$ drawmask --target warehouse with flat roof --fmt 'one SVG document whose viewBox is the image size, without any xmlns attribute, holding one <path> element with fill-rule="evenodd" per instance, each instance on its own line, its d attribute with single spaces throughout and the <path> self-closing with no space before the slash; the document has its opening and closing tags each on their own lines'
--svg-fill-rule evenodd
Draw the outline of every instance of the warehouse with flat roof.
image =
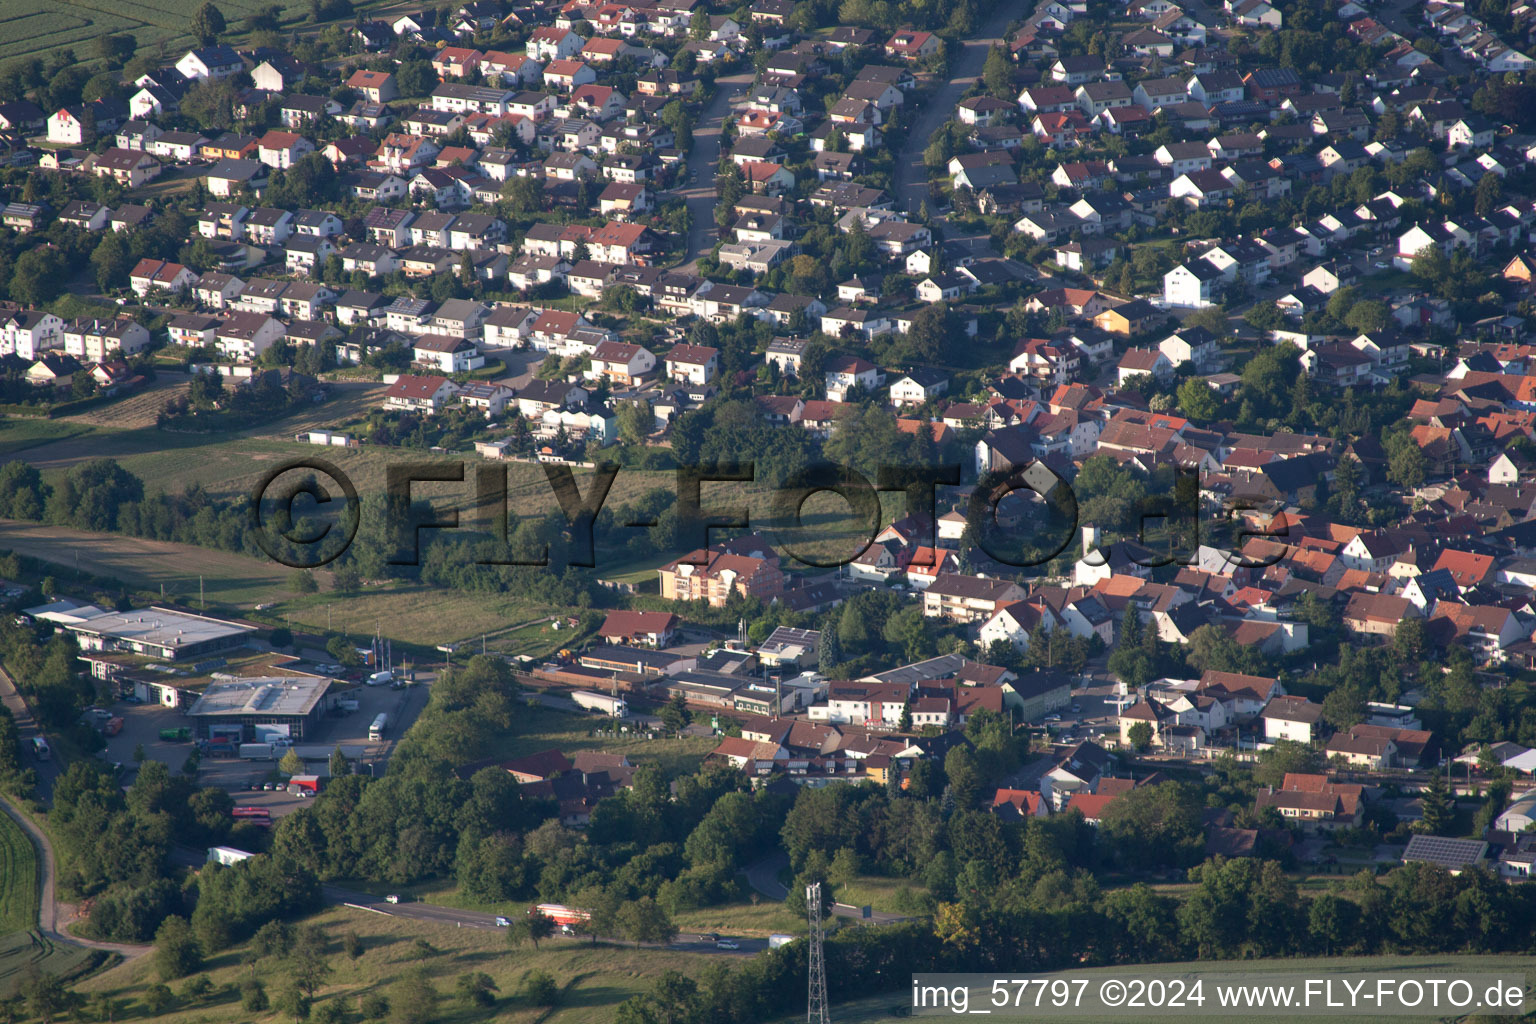
<svg viewBox="0 0 1536 1024">
<path fill-rule="evenodd" d="M 169 661 L 194 659 L 245 645 L 255 627 L 160 607 L 123 611 L 103 611 L 98 614 L 55 620 L 75 635 L 83 651 L 123 651 Z"/>
<path fill-rule="evenodd" d="M 309 735 L 325 713 L 331 680 L 320 677 L 272 677 L 222 678 L 210 683 L 186 714 L 193 719 L 199 738 L 207 738 L 216 735 L 232 735 L 232 727 L 240 727 L 242 740 L 254 737 L 259 726 L 264 733 L 280 732 L 297 741 Z"/>
</svg>

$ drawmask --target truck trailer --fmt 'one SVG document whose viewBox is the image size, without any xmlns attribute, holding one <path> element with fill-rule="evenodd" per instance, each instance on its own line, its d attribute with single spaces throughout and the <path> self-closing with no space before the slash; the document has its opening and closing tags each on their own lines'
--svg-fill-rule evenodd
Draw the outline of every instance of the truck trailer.
<svg viewBox="0 0 1536 1024">
<path fill-rule="evenodd" d="M 231 847 L 216 846 L 208 848 L 206 863 L 230 866 L 255 856 L 255 854 L 250 852 Z"/>
<path fill-rule="evenodd" d="M 529 909 L 529 915 L 538 914 L 551 920 L 565 932 L 570 933 L 575 927 L 591 919 L 591 912 L 557 904 L 539 904 Z"/>
<path fill-rule="evenodd" d="M 320 780 L 318 775 L 291 775 L 288 784 L 289 792 L 297 794 L 300 790 L 315 796 L 318 792 Z"/>
<path fill-rule="evenodd" d="M 622 698 L 598 693 L 591 691 L 579 690 L 572 693 L 572 699 L 578 706 L 591 711 L 595 711 L 616 718 L 627 717 L 628 711 L 627 702 Z"/>
<path fill-rule="evenodd" d="M 263 743 L 242 743 L 239 747 L 239 756 L 244 759 L 265 760 L 275 760 L 280 756 L 279 752 L 281 748 L 276 744 L 269 742 Z"/>
</svg>

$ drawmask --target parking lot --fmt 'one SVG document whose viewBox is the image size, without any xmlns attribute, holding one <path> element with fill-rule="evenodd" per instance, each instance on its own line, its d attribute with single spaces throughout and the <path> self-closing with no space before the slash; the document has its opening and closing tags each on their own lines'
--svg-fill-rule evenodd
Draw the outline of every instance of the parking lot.
<svg viewBox="0 0 1536 1024">
<path fill-rule="evenodd" d="M 1074 690 L 1069 706 L 1055 713 L 1055 719 L 1043 722 L 1057 738 L 1063 740 L 1096 738 L 1105 735 L 1118 735 L 1119 729 L 1118 722 L 1117 697 L 1110 686 L 1092 686 Z"/>
<path fill-rule="evenodd" d="M 362 750 L 361 762 L 354 767 L 360 772 L 381 774 L 396 741 L 407 731 L 426 704 L 430 675 L 418 674 L 416 683 L 401 688 L 357 686 L 344 691 L 344 696 L 358 700 L 359 710 L 342 714 L 329 714 L 297 745 L 307 748 L 323 748 L 326 756 L 306 761 L 309 774 L 328 776 L 328 755 L 337 745 Z M 124 720 L 120 734 L 106 738 L 107 748 L 98 756 L 122 765 L 122 783 L 130 786 L 138 770 L 133 753 L 141 745 L 146 759 L 163 761 L 173 772 L 179 772 L 188 756 L 196 749 L 195 740 L 169 741 L 160 739 L 161 730 L 184 728 L 195 731 L 193 721 L 184 711 L 155 704 L 139 704 L 120 700 L 106 709 Z M 283 791 L 250 792 L 250 785 L 279 781 L 276 762 L 203 756 L 196 781 L 203 786 L 218 786 L 235 793 L 241 805 L 267 806 L 275 816 L 288 812 L 302 800 Z M 367 738 L 372 721 L 381 711 L 389 717 L 384 741 L 374 743 Z"/>
</svg>

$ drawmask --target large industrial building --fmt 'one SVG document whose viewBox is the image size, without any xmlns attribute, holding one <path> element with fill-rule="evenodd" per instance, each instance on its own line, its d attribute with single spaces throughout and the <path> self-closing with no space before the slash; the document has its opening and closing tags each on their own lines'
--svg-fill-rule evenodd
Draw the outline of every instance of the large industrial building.
<svg viewBox="0 0 1536 1024">
<path fill-rule="evenodd" d="M 245 645 L 255 627 L 160 607 L 152 607 L 121 612 L 104 610 L 92 605 L 80 605 L 67 601 L 57 601 L 50 605 L 26 610 L 32 617 L 52 622 L 74 633 L 82 651 L 108 651 L 125 652 L 166 661 L 195 660 Z"/>
<path fill-rule="evenodd" d="M 245 678 L 219 678 L 209 684 L 187 712 L 194 722 L 198 737 L 230 736 L 241 741 L 279 735 L 298 741 L 307 737 L 319 723 L 327 708 L 331 679 L 311 676 L 269 676 Z"/>
</svg>

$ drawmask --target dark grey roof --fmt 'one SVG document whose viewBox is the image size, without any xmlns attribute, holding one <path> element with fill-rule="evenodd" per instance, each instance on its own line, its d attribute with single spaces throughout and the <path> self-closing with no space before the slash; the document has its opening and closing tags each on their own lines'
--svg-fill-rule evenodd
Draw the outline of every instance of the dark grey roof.
<svg viewBox="0 0 1536 1024">
<path fill-rule="evenodd" d="M 1481 840 L 1472 840 L 1422 835 L 1414 835 L 1410 839 L 1403 855 L 1403 862 L 1408 863 L 1416 862 L 1427 863 L 1449 869 L 1463 869 L 1473 865 L 1485 858 L 1489 844 Z"/>
</svg>

